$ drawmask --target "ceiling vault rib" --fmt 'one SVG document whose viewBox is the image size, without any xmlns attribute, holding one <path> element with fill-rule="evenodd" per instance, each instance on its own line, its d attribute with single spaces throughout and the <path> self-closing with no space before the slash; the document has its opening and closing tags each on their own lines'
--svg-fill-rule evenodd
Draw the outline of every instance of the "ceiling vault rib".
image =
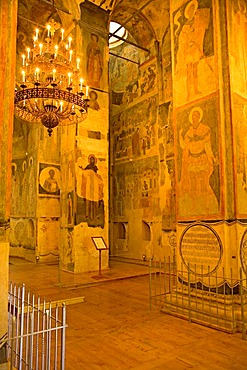
<svg viewBox="0 0 247 370">
<path fill-rule="evenodd" d="M 113 37 L 123 41 L 129 44 L 149 53 L 150 53 L 150 50 L 139 45 L 124 38 L 117 35 L 113 33 L 109 33 L 110 38 L 112 35 Z"/>
<path fill-rule="evenodd" d="M 134 63 L 138 65 L 140 65 L 140 63 L 136 61 L 130 59 L 116 54 L 111 52 L 108 53 L 111 55 L 127 61 Z"/>
</svg>

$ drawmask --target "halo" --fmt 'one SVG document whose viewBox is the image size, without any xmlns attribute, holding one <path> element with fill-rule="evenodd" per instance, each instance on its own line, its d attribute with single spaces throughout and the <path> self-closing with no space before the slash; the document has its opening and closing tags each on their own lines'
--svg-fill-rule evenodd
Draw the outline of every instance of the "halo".
<svg viewBox="0 0 247 370">
<path fill-rule="evenodd" d="M 13 162 L 11 164 L 11 168 L 14 168 L 16 172 L 17 168 L 17 164 Z"/>
<path fill-rule="evenodd" d="M 198 8 L 198 2 L 197 0 L 193 0 L 189 2 L 186 7 L 184 11 L 184 17 L 185 15 L 186 19 L 189 19 L 190 17 L 189 10 L 192 5 L 194 6 L 194 10 L 193 17 L 195 13 Z"/>
<path fill-rule="evenodd" d="M 197 111 L 201 114 L 200 115 L 199 121 L 200 123 L 203 116 L 203 110 L 199 107 L 194 107 L 191 111 L 189 115 L 189 120 L 192 124 L 192 116 L 195 111 Z"/>
<path fill-rule="evenodd" d="M 33 157 L 30 157 L 29 160 L 29 166 L 33 166 Z"/>
<path fill-rule="evenodd" d="M 89 92 L 89 96 L 91 99 L 93 94 L 95 96 L 95 100 L 99 99 L 98 98 L 98 95 L 96 91 L 92 90 Z"/>
<path fill-rule="evenodd" d="M 27 163 L 25 159 L 22 164 L 22 168 L 23 172 L 25 172 L 27 168 Z"/>
<path fill-rule="evenodd" d="M 95 165 L 97 163 L 97 159 L 94 154 L 90 154 L 88 157 L 88 162 L 90 163 L 91 158 L 94 157 L 95 161 Z"/>
</svg>

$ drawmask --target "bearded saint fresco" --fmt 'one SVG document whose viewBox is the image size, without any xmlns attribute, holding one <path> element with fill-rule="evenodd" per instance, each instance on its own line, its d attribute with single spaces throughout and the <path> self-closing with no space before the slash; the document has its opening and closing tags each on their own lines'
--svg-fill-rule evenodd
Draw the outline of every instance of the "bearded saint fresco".
<svg viewBox="0 0 247 370">
<path fill-rule="evenodd" d="M 191 124 L 188 130 L 184 134 L 184 130 L 180 128 L 179 135 L 179 143 L 182 150 L 181 173 L 179 193 L 179 211 L 180 215 L 200 215 L 217 214 L 219 209 L 218 201 L 211 185 L 210 180 L 214 170 L 214 166 L 217 166 L 217 159 L 212 150 L 211 133 L 211 128 L 206 124 L 202 122 L 203 114 L 203 109 L 199 107 L 195 107 L 190 111 L 189 120 Z"/>
</svg>

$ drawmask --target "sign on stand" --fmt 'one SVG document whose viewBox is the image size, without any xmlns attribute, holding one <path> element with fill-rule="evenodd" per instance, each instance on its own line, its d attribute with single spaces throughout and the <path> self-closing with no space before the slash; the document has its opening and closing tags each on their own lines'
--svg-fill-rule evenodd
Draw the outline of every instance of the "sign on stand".
<svg viewBox="0 0 247 370">
<path fill-rule="evenodd" d="M 103 278 L 103 277 L 101 273 L 101 254 L 102 250 L 107 250 L 108 248 L 103 238 L 104 237 L 92 237 L 92 239 L 94 243 L 96 250 L 100 251 L 99 252 L 99 276 L 96 278 Z"/>
</svg>

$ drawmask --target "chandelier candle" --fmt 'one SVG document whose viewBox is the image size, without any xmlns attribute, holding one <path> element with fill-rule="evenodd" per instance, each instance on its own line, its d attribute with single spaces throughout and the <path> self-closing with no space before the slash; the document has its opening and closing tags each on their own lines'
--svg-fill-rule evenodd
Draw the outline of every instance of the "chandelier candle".
<svg viewBox="0 0 247 370">
<path fill-rule="evenodd" d="M 45 32 L 40 32 L 37 27 L 33 39 L 33 47 L 28 47 L 22 55 L 22 68 L 20 78 L 17 74 L 17 85 L 15 93 L 15 113 L 21 118 L 29 122 L 41 122 L 47 129 L 49 137 L 51 136 L 53 129 L 60 124 L 78 123 L 82 121 L 86 118 L 88 110 L 89 92 L 89 87 L 84 85 L 84 80 L 81 75 L 81 61 L 75 50 L 73 50 L 73 37 L 64 30 L 59 23 L 52 19 L 46 26 Z M 85 87 L 85 95 L 83 90 Z"/>
</svg>

